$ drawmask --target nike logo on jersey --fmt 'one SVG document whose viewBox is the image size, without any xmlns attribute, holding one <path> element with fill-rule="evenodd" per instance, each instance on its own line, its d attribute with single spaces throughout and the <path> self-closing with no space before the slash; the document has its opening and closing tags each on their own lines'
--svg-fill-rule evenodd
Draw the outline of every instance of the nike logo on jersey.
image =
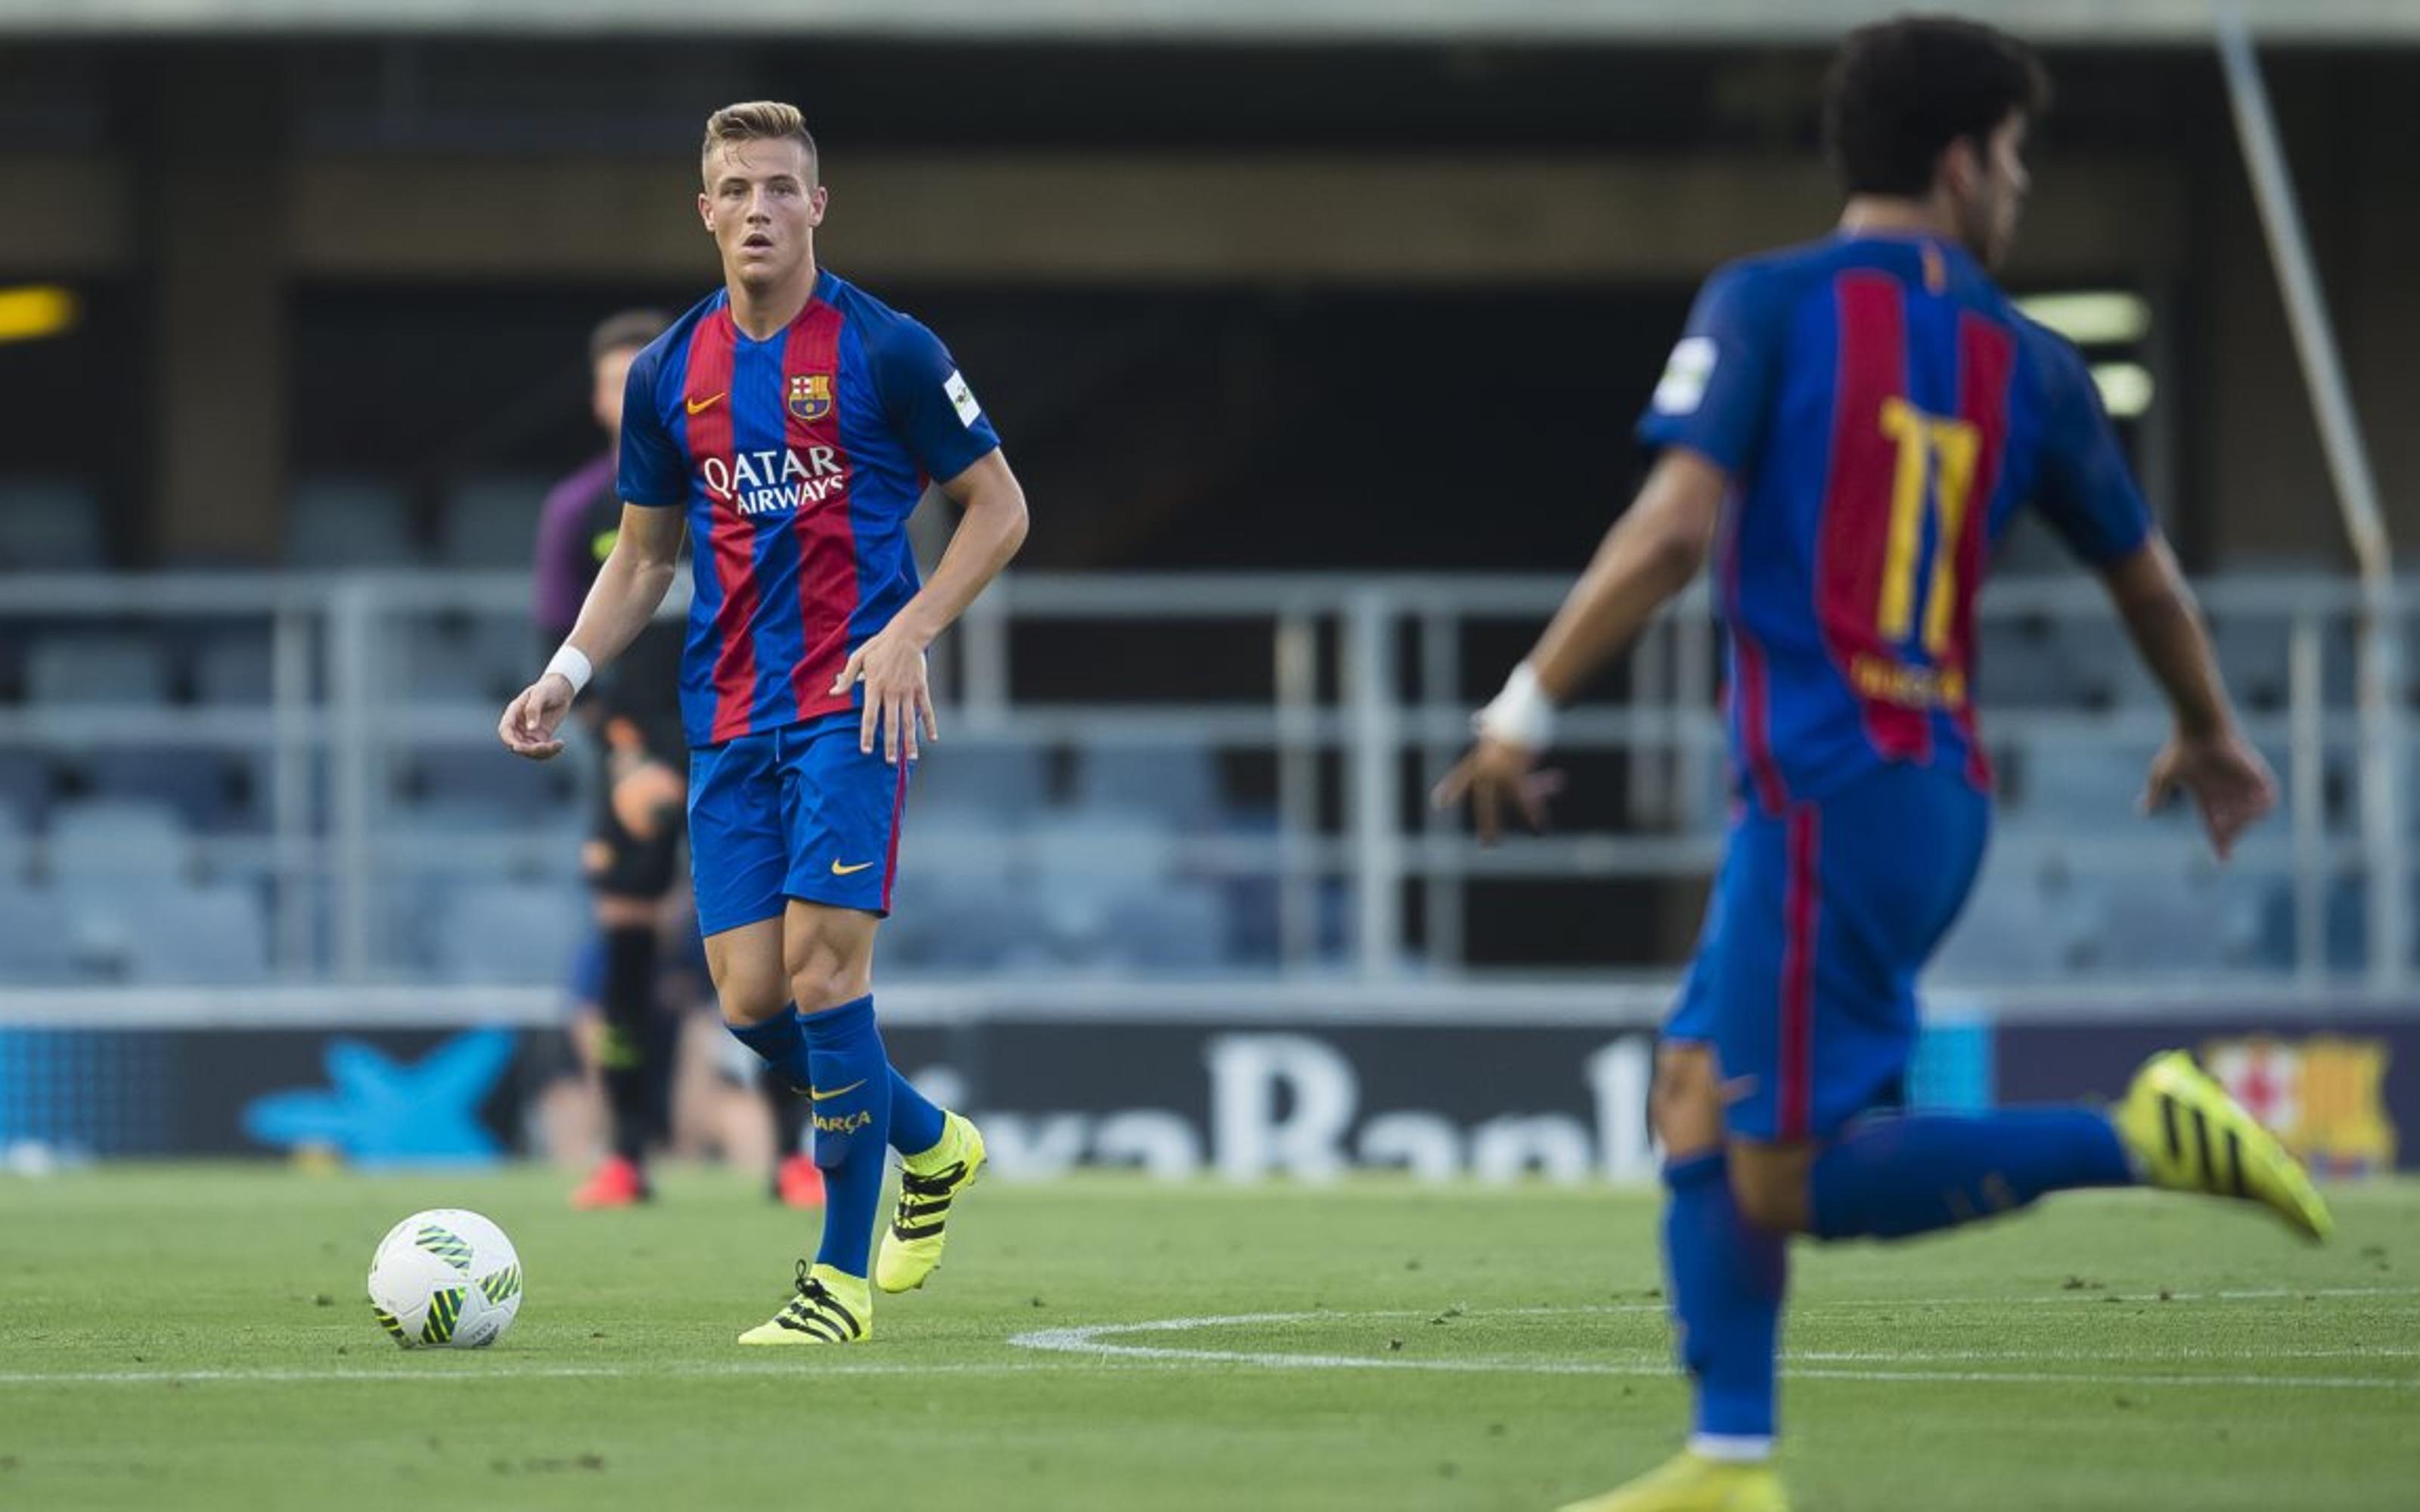
<svg viewBox="0 0 2420 1512">
<path fill-rule="evenodd" d="M 843 1095 L 865 1085 L 865 1078 L 844 1087 L 828 1091 L 814 1088 L 811 1085 L 809 1095 L 812 1102 L 821 1102 Z"/>
<path fill-rule="evenodd" d="M 702 399 L 690 399 L 686 401 L 687 413 L 693 416 L 710 408 L 723 399 L 727 391 L 720 391 Z"/>
<path fill-rule="evenodd" d="M 871 862 L 845 865 L 836 859 L 830 863 L 831 873 L 836 876 L 848 876 L 866 870 L 875 864 Z"/>
</svg>

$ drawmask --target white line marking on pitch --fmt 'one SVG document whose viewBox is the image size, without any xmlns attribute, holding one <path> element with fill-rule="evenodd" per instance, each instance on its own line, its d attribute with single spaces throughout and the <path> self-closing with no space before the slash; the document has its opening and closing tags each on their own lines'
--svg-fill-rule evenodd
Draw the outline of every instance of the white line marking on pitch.
<svg viewBox="0 0 2420 1512">
<path fill-rule="evenodd" d="M 548 1365 L 492 1356 L 472 1366 L 418 1368 L 402 1363 L 389 1369 L 310 1366 L 166 1370 L 0 1373 L 0 1386 L 73 1383 L 253 1383 L 355 1381 L 458 1383 L 494 1380 L 660 1378 L 668 1376 L 740 1377 L 999 1375 L 1066 1373 L 1070 1367 L 1036 1361 L 980 1363 L 740 1361 L 687 1365 Z"/>
<path fill-rule="evenodd" d="M 1193 1349 L 1112 1343 L 1108 1339 L 1141 1334 L 1188 1333 L 1206 1329 L 1419 1316 L 1399 1311 L 1368 1314 L 1326 1311 L 1186 1318 L 1038 1330 L 1014 1335 L 1009 1342 L 1018 1348 L 1123 1360 L 1239 1365 L 1276 1369 L 1404 1370 L 1452 1373 L 1529 1374 L 1561 1376 L 1664 1377 L 1674 1369 L 1662 1360 L 1574 1361 L 1435 1360 L 1279 1351 Z M 1819 1365 L 1789 1371 L 1798 1378 L 1869 1381 L 2043 1383 L 2153 1386 L 2236 1386 L 2400 1390 L 2420 1388 L 2420 1380 L 2239 1374 L 2118 1375 L 2096 1372 L 1893 1370 L 1846 1369 Z M 1876 1362 L 1922 1363 L 1929 1356 L 1871 1354 L 1856 1357 Z"/>
<path fill-rule="evenodd" d="M 547 1364 L 499 1353 L 459 1367 L 398 1363 L 392 1368 L 289 1366 L 115 1371 L 0 1372 L 0 1388 L 64 1384 L 396 1382 L 447 1382 L 530 1379 L 743 1378 L 840 1375 L 879 1377 L 1017 1375 L 1064 1372 L 1112 1362 L 1133 1368 L 1233 1364 L 1281 1369 L 1403 1369 L 1435 1372 L 1663 1378 L 1673 1372 L 1662 1356 L 1613 1361 L 1432 1360 L 1145 1347 L 1101 1342 L 1113 1336 L 1276 1323 L 1435 1317 L 1440 1308 L 1288 1313 L 1176 1319 L 1032 1331 L 1011 1337 L 1014 1348 L 1075 1357 L 1061 1365 L 1036 1360 L 990 1362 L 819 1361 L 811 1366 L 773 1360 L 632 1365 Z M 2118 1375 L 2073 1373 L 1841 1369 L 1843 1364 L 1914 1365 L 2009 1359 L 2223 1360 L 2240 1358 L 2197 1346 L 2149 1355 L 2114 1355 L 2099 1351 L 1806 1352 L 1787 1357 L 1795 1377 L 1849 1381 L 2254 1386 L 2399 1390 L 2420 1388 L 2420 1380 L 2242 1375 Z M 2155 1301 L 2144 1293 L 2078 1292 L 2026 1298 L 1846 1299 L 1804 1303 L 1799 1309 L 1959 1306 L 1981 1302 L 2071 1303 Z M 2171 1293 L 2171 1303 L 2414 1296 L 2420 1288 L 2345 1288 Z M 1663 1314 L 1668 1305 L 1660 1302 L 1484 1309 L 1473 1317 Z M 2420 1356 L 2420 1350 L 2385 1346 L 2373 1349 L 2271 1350 L 2261 1358 L 2386 1359 Z"/>
</svg>

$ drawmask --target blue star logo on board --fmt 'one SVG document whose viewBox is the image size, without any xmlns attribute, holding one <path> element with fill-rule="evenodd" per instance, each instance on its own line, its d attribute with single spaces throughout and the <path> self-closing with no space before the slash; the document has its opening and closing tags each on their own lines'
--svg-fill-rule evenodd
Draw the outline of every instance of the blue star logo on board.
<svg viewBox="0 0 2420 1512">
<path fill-rule="evenodd" d="M 405 1063 L 366 1043 L 341 1036 L 331 1041 L 325 1056 L 329 1088 L 278 1091 L 256 1099 L 243 1110 L 244 1133 L 260 1143 L 279 1147 L 331 1146 L 360 1166 L 491 1163 L 503 1153 L 502 1145 L 479 1117 L 479 1110 L 498 1084 L 515 1051 L 515 1036 L 506 1028 L 488 1028 L 461 1034 L 439 1045 L 416 1064 Z"/>
<path fill-rule="evenodd" d="M 820 421 L 830 414 L 833 406 L 830 374 L 799 374 L 790 376 L 787 401 L 788 411 L 797 419 L 810 423 Z"/>
</svg>

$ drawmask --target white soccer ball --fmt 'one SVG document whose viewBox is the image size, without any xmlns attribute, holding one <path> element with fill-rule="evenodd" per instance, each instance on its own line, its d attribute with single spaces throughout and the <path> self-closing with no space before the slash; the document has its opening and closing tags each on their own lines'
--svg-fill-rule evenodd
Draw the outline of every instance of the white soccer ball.
<svg viewBox="0 0 2420 1512">
<path fill-rule="evenodd" d="M 433 1210 L 411 1214 L 390 1230 L 376 1250 L 367 1280 L 368 1298 L 380 1325 L 403 1347 L 484 1348 L 499 1339 L 517 1315 L 523 1294 L 523 1273 L 514 1246 L 499 1227 L 480 1214 L 463 1210 Z"/>
</svg>

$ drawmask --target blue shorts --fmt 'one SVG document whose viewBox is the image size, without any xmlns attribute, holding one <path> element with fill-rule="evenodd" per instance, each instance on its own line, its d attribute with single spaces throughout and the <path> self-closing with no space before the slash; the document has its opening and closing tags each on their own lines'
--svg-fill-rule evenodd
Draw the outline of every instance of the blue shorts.
<svg viewBox="0 0 2420 1512">
<path fill-rule="evenodd" d="M 1962 906 L 1981 862 L 1990 826 L 1990 798 L 1954 771 L 1893 764 L 1865 776 L 1831 797 L 1792 804 L 1779 815 L 1751 806 L 1734 820 L 1695 959 L 1667 1035 L 1714 1047 L 1730 1135 L 1762 1141 L 1823 1139 L 1864 1112 L 1898 1100 L 1917 1033 L 1916 978 Z"/>
<path fill-rule="evenodd" d="M 893 764 L 860 749 L 861 716 L 849 711 L 691 750 L 689 796 L 690 842 L 696 905 L 702 931 L 706 935 L 781 916 L 788 898 L 887 916 L 895 876 L 898 833 L 911 764 Z"/>
</svg>

